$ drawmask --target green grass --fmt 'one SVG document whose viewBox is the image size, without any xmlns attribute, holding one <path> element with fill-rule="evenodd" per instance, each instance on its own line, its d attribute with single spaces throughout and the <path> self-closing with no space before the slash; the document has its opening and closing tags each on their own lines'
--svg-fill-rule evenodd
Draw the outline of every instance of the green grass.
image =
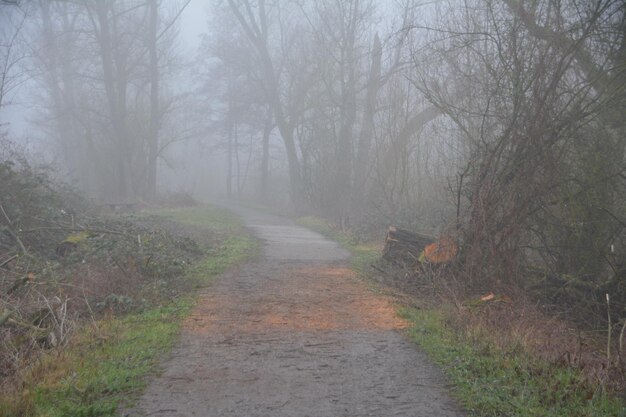
<svg viewBox="0 0 626 417">
<path fill-rule="evenodd" d="M 192 304 L 190 299 L 175 302 L 168 306 L 150 310 L 120 318 L 103 320 L 98 323 L 98 329 L 86 328 L 76 336 L 67 350 L 43 358 L 36 371 L 40 378 L 32 393 L 32 415 L 56 417 L 69 416 L 109 416 L 114 415 L 121 401 L 129 395 L 138 393 L 145 385 L 144 376 L 154 369 L 162 355 L 171 349 L 177 337 L 182 319 L 188 312 Z"/>
<path fill-rule="evenodd" d="M 194 305 L 194 294 L 186 294 L 164 305 L 125 316 L 104 318 L 79 330 L 64 349 L 47 353 L 28 370 L 25 386 L 15 398 L 4 398 L 0 394 L 0 416 L 58 417 L 65 416 L 88 417 L 115 415 L 120 405 L 127 406 L 129 398 L 136 397 L 145 385 L 146 376 L 155 370 L 160 359 L 170 351 L 177 339 L 182 321 Z M 239 218 L 225 210 L 212 207 L 195 207 L 176 210 L 169 210 L 157 213 L 173 220 L 206 228 L 220 233 L 220 245 L 209 250 L 202 259 L 189 268 L 181 280 L 189 280 L 198 285 L 209 285 L 217 274 L 257 253 L 258 244 L 246 231 Z"/>
<path fill-rule="evenodd" d="M 215 231 L 241 231 L 245 230 L 244 226 L 236 215 L 229 210 L 214 206 L 196 206 L 190 207 L 172 209 L 152 210 L 148 213 L 154 214 L 185 224 L 203 227 Z"/>
<path fill-rule="evenodd" d="M 296 223 L 315 231 L 337 242 L 351 253 L 351 267 L 360 274 L 366 276 L 370 269 L 370 265 L 376 261 L 380 255 L 380 250 L 374 244 L 361 242 L 349 233 L 332 226 L 328 221 L 314 216 L 309 216 L 296 219 Z"/>
<path fill-rule="evenodd" d="M 222 272 L 231 265 L 236 264 L 257 254 L 259 249 L 258 241 L 251 236 L 245 228 L 239 217 L 228 210 L 213 206 L 199 206 L 177 209 L 171 209 L 154 211 L 150 213 L 159 215 L 171 220 L 184 224 L 206 228 L 220 235 L 220 244 L 210 249 L 205 258 L 198 263 L 191 269 L 190 274 L 201 278 L 209 275 L 213 276 Z"/>
<path fill-rule="evenodd" d="M 481 342 L 470 342 L 445 325 L 445 311 L 430 310 L 402 309 L 399 314 L 414 325 L 409 331 L 409 336 L 427 352 L 434 362 L 440 365 L 455 388 L 454 393 L 466 409 L 474 416 L 536 416 L 555 417 L 564 416 L 579 417 L 626 416 L 625 404 L 617 398 L 611 399 L 584 382 L 579 370 L 547 363 L 523 352 L 515 351 L 508 352 L 493 346 L 488 340 Z"/>
<path fill-rule="evenodd" d="M 398 308 L 397 313 L 412 324 L 408 332 L 409 337 L 424 349 L 431 359 L 441 367 L 454 388 L 452 393 L 470 416 L 491 417 L 512 416 L 527 417 L 602 417 L 607 416 L 626 417 L 626 403 L 618 398 L 608 398 L 598 387 L 591 387 L 584 382 L 579 370 L 547 363 L 518 350 L 504 351 L 496 347 L 489 340 L 479 341 L 473 340 L 447 325 L 448 310 L 443 306 L 438 308 L 420 309 Z M 303 217 L 296 222 L 318 232 L 338 242 L 353 254 L 352 267 L 366 278 L 372 270 L 368 266 L 380 256 L 380 250 L 374 246 L 360 243 L 347 232 L 335 228 L 325 220 L 315 217 Z"/>
</svg>

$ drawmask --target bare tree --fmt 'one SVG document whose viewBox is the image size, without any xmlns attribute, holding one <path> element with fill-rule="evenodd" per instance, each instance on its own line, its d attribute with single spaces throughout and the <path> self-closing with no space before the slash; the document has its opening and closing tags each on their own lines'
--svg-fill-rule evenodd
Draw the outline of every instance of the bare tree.
<svg viewBox="0 0 626 417">
<path fill-rule="evenodd" d="M 297 90 L 300 86 L 306 88 L 306 81 L 301 82 L 297 79 L 303 75 L 293 73 L 284 75 L 276 65 L 276 60 L 284 62 L 290 58 L 286 56 L 272 56 L 279 51 L 287 51 L 272 43 L 276 37 L 286 36 L 298 36 L 293 30 L 287 34 L 286 22 L 270 22 L 270 12 L 279 13 L 279 5 L 273 5 L 267 8 L 264 0 L 260 0 L 255 4 L 245 0 L 240 1 L 230 0 L 227 2 L 256 54 L 258 55 L 264 83 L 267 100 L 271 108 L 275 122 L 284 144 L 289 168 L 290 186 L 292 200 L 296 206 L 301 208 L 303 201 L 303 194 L 301 176 L 301 168 L 294 136 L 294 132 L 301 108 L 293 104 L 294 97 L 288 93 L 295 91 L 301 96 L 305 92 Z M 285 76 L 295 78 L 288 81 L 282 80 Z M 289 40 L 292 45 L 296 40 Z M 287 92 L 285 86 L 290 87 Z M 275 31 L 270 34 L 271 29 Z"/>
<path fill-rule="evenodd" d="M 170 18 L 163 18 L 162 6 L 157 0 L 143 4 L 119 0 L 111 2 L 87 2 L 77 3 L 60 1 L 40 2 L 41 30 L 36 36 L 43 40 L 47 48 L 35 49 L 36 63 L 47 96 L 46 101 L 49 111 L 41 116 L 42 126 L 47 125 L 57 140 L 70 175 L 77 180 L 82 189 L 102 198 L 126 201 L 141 197 L 154 200 L 157 183 L 157 161 L 169 141 L 159 140 L 159 131 L 163 129 L 166 116 L 173 108 L 171 97 L 162 94 L 168 69 L 172 65 L 169 60 L 175 33 L 170 31 L 184 8 L 176 9 Z"/>
<path fill-rule="evenodd" d="M 26 80 L 26 73 L 20 66 L 26 57 L 26 52 L 23 45 L 22 34 L 27 15 L 25 10 L 18 6 L 16 2 L 4 2 L 0 4 L 0 21 L 4 23 L 0 29 L 0 109 L 7 104 L 6 99 Z"/>
<path fill-rule="evenodd" d="M 624 37 L 624 5 L 618 2 L 602 1 L 583 5 L 577 2 L 535 2 L 531 13 L 515 2 L 507 0 L 507 6 L 487 1 L 476 3 L 481 6 L 447 10 L 440 26 L 421 28 L 431 36 L 429 45 L 422 52 L 437 69 L 417 66 L 413 82 L 431 103 L 444 114 L 455 135 L 462 137 L 463 180 L 458 191 L 464 246 L 463 266 L 468 284 L 479 288 L 504 284 L 528 287 L 540 284 L 545 291 L 540 295 L 565 305 L 596 308 L 602 305 L 600 296 L 608 291 L 617 292 L 615 285 L 623 276 L 619 261 L 612 260 L 608 244 L 623 241 L 623 222 L 616 214 L 624 208 L 624 147 L 623 122 L 617 117 L 623 97 L 623 71 L 619 70 Z"/>
</svg>

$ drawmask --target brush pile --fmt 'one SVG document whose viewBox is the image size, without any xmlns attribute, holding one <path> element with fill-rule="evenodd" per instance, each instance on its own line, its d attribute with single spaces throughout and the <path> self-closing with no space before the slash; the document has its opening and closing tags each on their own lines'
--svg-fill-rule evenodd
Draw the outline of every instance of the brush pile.
<svg viewBox="0 0 626 417">
<path fill-rule="evenodd" d="M 163 230 L 169 226 L 155 217 L 141 217 L 131 214 L 103 215 L 69 187 L 56 184 L 45 171 L 33 168 L 25 160 L 15 157 L 0 159 L 0 380 L 10 377 L 38 352 L 50 348 L 62 348 L 78 324 L 105 314 L 121 314 L 154 306 L 177 295 L 185 286 L 179 279 L 189 265 L 203 253 L 196 241 Z"/>
</svg>

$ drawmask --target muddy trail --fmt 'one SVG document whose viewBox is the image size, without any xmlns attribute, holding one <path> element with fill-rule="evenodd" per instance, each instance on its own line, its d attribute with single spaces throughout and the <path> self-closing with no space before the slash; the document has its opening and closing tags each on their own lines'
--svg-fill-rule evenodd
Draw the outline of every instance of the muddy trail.
<svg viewBox="0 0 626 417">
<path fill-rule="evenodd" d="M 150 382 L 136 409 L 123 414 L 130 416 L 218 416 L 257 417 L 420 416 L 429 417 L 462 415 L 446 392 L 445 383 L 439 372 L 402 333 L 405 323 L 395 315 L 389 300 L 368 290 L 348 267 L 349 254 L 335 243 L 284 218 L 242 209 L 237 209 L 247 224 L 264 243 L 264 253 L 262 257 L 222 276 L 218 282 L 202 294 L 192 314 L 185 322 L 180 342 L 164 365 L 162 374 Z"/>
</svg>

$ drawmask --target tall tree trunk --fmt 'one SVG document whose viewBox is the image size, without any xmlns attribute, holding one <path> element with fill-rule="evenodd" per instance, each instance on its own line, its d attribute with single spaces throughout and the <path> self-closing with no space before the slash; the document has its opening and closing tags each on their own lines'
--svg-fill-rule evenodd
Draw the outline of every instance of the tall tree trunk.
<svg viewBox="0 0 626 417">
<path fill-rule="evenodd" d="M 335 157 L 336 176 L 333 188 L 334 216 L 342 228 L 348 226 L 351 189 L 352 163 L 353 132 L 357 109 L 356 96 L 356 72 L 357 60 L 355 54 L 355 48 L 358 20 L 361 10 L 359 0 L 347 2 L 347 15 L 343 16 L 342 23 L 342 30 L 340 68 L 339 74 L 341 87 L 340 118 L 340 126 L 338 138 L 338 144 Z"/>
<path fill-rule="evenodd" d="M 267 18 L 264 0 L 259 0 L 258 4 L 259 16 L 259 23 L 256 22 L 250 11 L 251 7 L 248 1 L 243 2 L 248 11 L 249 21 L 244 16 L 234 0 L 228 0 L 229 5 L 244 31 L 247 37 L 258 53 L 261 60 L 263 75 L 266 86 L 267 99 L 272 109 L 277 126 L 284 143 L 287 155 L 290 184 L 290 196 L 295 209 L 298 213 L 304 209 L 304 198 L 301 181 L 301 168 L 294 137 L 294 126 L 288 119 L 283 109 L 277 77 L 267 44 Z"/>
<path fill-rule="evenodd" d="M 160 115 L 159 104 L 159 74 L 157 48 L 158 0 L 151 0 L 150 5 L 149 34 L 150 39 L 149 44 L 150 89 L 150 111 L 148 155 L 148 169 L 145 196 L 149 201 L 153 201 L 156 197 L 157 183 L 157 166 L 159 142 Z"/>
<path fill-rule="evenodd" d="M 363 209 L 366 193 L 366 186 L 369 162 L 369 154 L 374 133 L 374 120 L 376 109 L 376 103 L 377 95 L 381 85 L 381 70 L 382 48 L 378 34 L 376 34 L 374 39 L 372 51 L 372 58 L 363 117 L 362 126 L 357 147 L 357 152 L 354 170 L 354 182 L 352 191 L 351 206 L 351 211 L 358 220 L 363 214 Z"/>
<path fill-rule="evenodd" d="M 258 196 L 259 201 L 266 204 L 268 197 L 269 168 L 269 162 L 270 154 L 269 149 L 271 133 L 273 129 L 274 122 L 272 112 L 270 107 L 266 120 L 263 132 L 262 147 L 261 174 L 260 185 Z"/>
<path fill-rule="evenodd" d="M 290 196 L 296 212 L 302 212 L 305 207 L 304 197 L 302 187 L 300 162 L 298 158 L 294 138 L 294 134 L 293 129 L 279 129 L 287 152 L 289 176 L 290 180 Z"/>
<path fill-rule="evenodd" d="M 340 115 L 341 119 L 341 124 L 338 141 L 339 141 L 335 157 L 336 170 L 337 174 L 334 185 L 335 203 L 336 201 L 335 215 L 339 223 L 342 227 L 347 226 L 349 209 L 348 205 L 351 192 L 352 138 L 354 124 L 356 117 L 356 96 L 354 82 L 354 78 L 350 74 L 344 88 Z"/>
<path fill-rule="evenodd" d="M 234 139 L 233 143 L 234 147 L 234 153 L 236 169 L 235 168 L 236 178 L 237 198 L 241 198 L 241 194 L 242 190 L 241 185 L 241 167 L 239 153 L 239 146 L 238 127 L 236 123 L 234 126 Z"/>
<path fill-rule="evenodd" d="M 228 158 L 227 165 L 227 174 L 226 183 L 227 195 L 230 199 L 232 196 L 233 168 L 233 143 L 234 137 L 233 130 L 233 124 L 229 120 L 228 134 L 227 157 Z"/>
<path fill-rule="evenodd" d="M 268 51 L 264 48 L 263 58 L 266 76 L 269 86 L 269 97 L 276 123 L 285 147 L 287 155 L 290 184 L 290 196 L 296 212 L 301 212 L 305 207 L 301 176 L 301 168 L 294 137 L 294 127 L 288 120 L 283 110 L 280 98 L 278 83 Z"/>
<path fill-rule="evenodd" d="M 100 30 L 96 32 L 100 48 L 101 62 L 103 73 L 103 78 L 108 105 L 112 128 L 112 141 L 115 151 L 115 193 L 114 197 L 121 201 L 127 200 L 129 196 L 128 182 L 130 178 L 128 158 L 130 157 L 127 147 L 127 138 L 125 122 L 126 104 L 126 80 L 118 78 L 123 75 L 123 63 L 119 62 L 115 63 L 110 19 L 114 19 L 114 13 L 110 13 L 110 3 L 97 1 L 94 5 Z"/>
<path fill-rule="evenodd" d="M 74 83 L 74 76 L 71 66 L 71 61 L 63 50 L 59 48 L 58 40 L 69 45 L 71 35 L 73 28 L 68 18 L 66 5 L 61 3 L 57 5 L 60 11 L 62 28 L 60 33 L 55 33 L 51 16 L 51 9 L 52 5 L 48 2 L 41 2 L 42 23 L 46 53 L 45 57 L 47 72 L 47 81 L 50 86 L 57 127 L 60 137 L 64 160 L 70 177 L 78 183 L 81 190 L 88 191 L 89 156 L 84 154 L 84 144 L 80 134 L 76 118 L 76 95 Z"/>
<path fill-rule="evenodd" d="M 86 192 L 90 191 L 90 180 L 92 168 L 92 164 L 90 161 L 97 156 L 89 152 L 89 138 L 86 138 L 85 129 L 81 128 L 78 109 L 76 102 L 75 74 L 72 65 L 72 60 L 66 57 L 61 59 L 61 78 L 63 83 L 65 106 L 63 118 L 65 126 L 63 132 L 69 142 L 71 147 L 72 169 L 73 169 L 72 176 L 78 182 L 80 189 Z M 62 21 L 63 33 L 62 41 L 64 45 L 70 45 L 72 36 L 74 29 L 69 17 L 66 4 L 61 4 L 58 6 L 63 7 Z M 54 50 L 58 53 L 58 48 Z"/>
</svg>

